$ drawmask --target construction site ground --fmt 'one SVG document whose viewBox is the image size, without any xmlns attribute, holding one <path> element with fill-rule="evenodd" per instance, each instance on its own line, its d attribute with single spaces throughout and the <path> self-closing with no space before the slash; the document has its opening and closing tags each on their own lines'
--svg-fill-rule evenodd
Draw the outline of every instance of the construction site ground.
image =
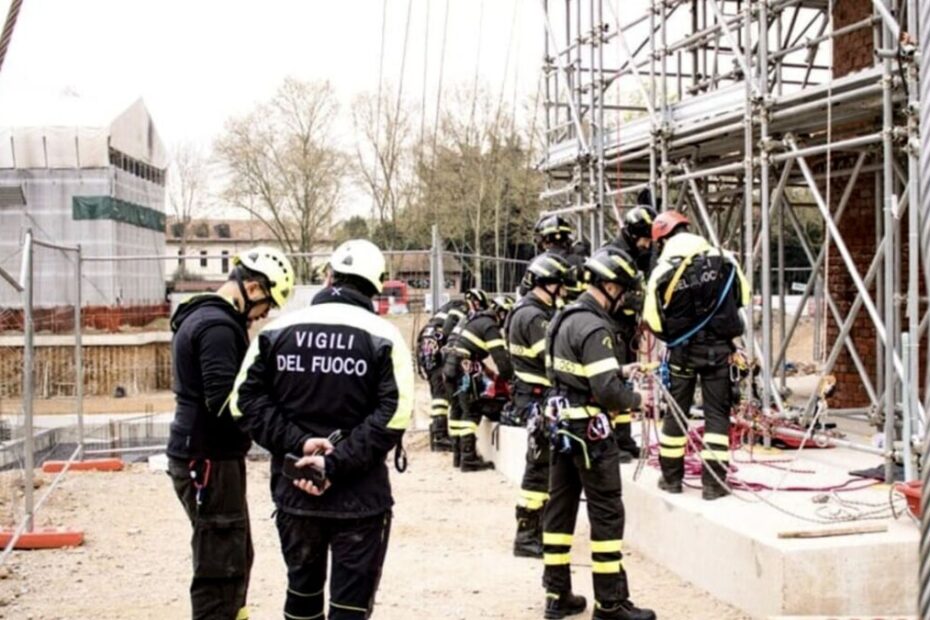
<svg viewBox="0 0 930 620">
<path fill-rule="evenodd" d="M 87 536 L 84 546 L 69 550 L 15 553 L 0 570 L 0 618 L 45 620 L 81 618 L 113 619 L 178 618 L 189 616 L 190 528 L 166 475 L 141 463 L 115 474 L 69 473 L 37 515 L 37 525 L 81 528 Z M 429 453 L 424 430 L 413 430 L 408 434 L 409 472 L 392 475 L 396 504 L 391 544 L 374 617 L 385 619 L 420 617 L 457 619 L 490 618 L 526 619 L 542 617 L 541 561 L 515 558 L 511 555 L 516 487 L 497 472 L 461 474 L 452 470 L 449 456 Z M 661 618 L 727 619 L 748 617 L 643 556 L 635 539 L 625 542 L 625 564 L 636 603 L 655 609 Z M 285 589 L 285 568 L 280 556 L 268 486 L 268 462 L 249 462 L 249 495 L 256 554 L 249 599 L 253 619 L 280 618 Z M 115 415 L 166 414 L 174 408 L 170 392 L 119 398 L 89 398 L 84 401 L 89 423 Z M 586 516 L 582 507 L 572 559 L 576 590 L 591 598 L 590 559 Z M 22 507 L 21 470 L 1 473 L 0 525 L 9 526 Z M 72 399 L 36 400 L 35 413 L 48 419 L 74 412 Z M 425 429 L 429 396 L 425 384 L 418 381 L 416 429 Z M 811 328 L 803 323 L 794 350 L 802 360 L 810 355 Z M 422 318 L 411 315 L 391 318 L 411 341 Z M 0 415 L 17 415 L 22 409 L 18 401 L 0 401 Z M 52 477 L 38 475 L 46 486 Z"/>
<path fill-rule="evenodd" d="M 64 526 L 83 529 L 87 540 L 81 548 L 15 553 L 0 571 L 0 618 L 22 620 L 187 618 L 189 614 L 190 527 L 166 475 L 140 462 L 119 473 L 69 473 L 39 513 L 38 526 Z M 424 431 L 409 435 L 410 467 L 405 474 L 392 474 L 396 504 L 391 543 L 374 617 L 389 620 L 423 617 L 449 619 L 500 618 L 516 620 L 543 617 L 542 561 L 512 557 L 514 487 L 495 471 L 465 474 L 453 471 L 449 455 L 429 453 Z M 250 591 L 252 619 L 280 618 L 287 577 L 279 550 L 268 487 L 268 462 L 249 461 L 249 499 L 256 552 Z M 746 616 L 642 557 L 635 541 L 629 541 L 625 561 L 636 603 L 656 609 L 660 617 L 729 620 Z M 590 556 L 586 540 L 588 527 L 582 510 L 572 564 L 576 589 L 591 597 Z M 20 474 L 8 471 L 0 511 L 7 520 L 17 493 L 9 478 Z"/>
</svg>

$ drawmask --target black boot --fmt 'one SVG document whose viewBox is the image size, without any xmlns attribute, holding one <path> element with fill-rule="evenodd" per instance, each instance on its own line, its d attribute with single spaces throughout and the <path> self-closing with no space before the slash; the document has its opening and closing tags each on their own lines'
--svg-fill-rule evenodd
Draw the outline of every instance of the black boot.
<svg viewBox="0 0 930 620">
<path fill-rule="evenodd" d="M 495 468 L 493 462 L 485 461 L 477 452 L 475 434 L 466 435 L 461 438 L 461 472 L 468 472 L 483 471 Z"/>
<path fill-rule="evenodd" d="M 547 596 L 544 617 L 550 620 L 555 619 L 559 619 L 582 613 L 586 607 L 586 600 L 583 596 L 570 593 L 555 594 L 547 592 Z"/>
<path fill-rule="evenodd" d="M 631 601 L 628 599 L 618 603 L 606 604 L 602 606 L 596 605 L 592 616 L 592 620 L 656 620 L 656 615 L 651 609 L 642 609 L 635 607 Z"/>
<path fill-rule="evenodd" d="M 719 483 L 718 480 L 726 482 L 727 468 L 723 463 L 707 462 L 704 466 L 702 474 L 702 499 L 709 501 L 715 500 L 729 495 L 730 491 Z"/>
<path fill-rule="evenodd" d="M 543 549 L 541 537 L 541 510 L 532 510 L 518 506 L 516 510 L 517 530 L 514 542 L 513 552 L 516 557 L 522 557 L 543 558 Z"/>
<path fill-rule="evenodd" d="M 459 468 L 461 465 L 461 437 L 452 437 L 453 468 Z"/>
<path fill-rule="evenodd" d="M 664 476 L 660 476 L 658 483 L 658 488 L 661 490 L 671 494 L 681 494 L 683 491 L 682 483 L 680 480 L 676 481 L 669 481 Z"/>
<path fill-rule="evenodd" d="M 432 418 L 430 430 L 430 450 L 433 452 L 449 452 L 453 450 L 453 444 L 451 439 L 448 434 L 447 416 L 443 415 L 437 415 Z"/>
<path fill-rule="evenodd" d="M 704 488 L 701 491 L 701 497 L 709 501 L 725 497 L 731 493 L 721 482 L 726 482 L 727 478 L 727 471 L 729 468 L 726 463 L 710 460 L 704 464 L 704 469 L 701 473 L 701 484 Z"/>
</svg>

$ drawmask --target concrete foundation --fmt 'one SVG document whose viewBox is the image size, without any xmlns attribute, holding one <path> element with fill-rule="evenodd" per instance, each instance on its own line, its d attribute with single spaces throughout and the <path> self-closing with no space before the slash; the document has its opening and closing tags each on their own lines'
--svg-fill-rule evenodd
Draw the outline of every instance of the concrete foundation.
<svg viewBox="0 0 930 620">
<path fill-rule="evenodd" d="M 720 599 L 759 619 L 777 616 L 805 616 L 902 617 L 915 613 L 917 596 L 918 530 L 908 518 L 815 524 L 787 514 L 770 505 L 809 519 L 837 515 L 836 505 L 813 502 L 823 492 L 763 492 L 760 498 L 747 492 L 713 502 L 702 501 L 699 489 L 687 488 L 682 495 L 670 496 L 657 489 L 658 470 L 647 465 L 638 480 L 633 480 L 634 466 L 623 466 L 627 520 L 625 543 Z M 790 466 L 795 472 L 784 473 L 784 464 L 771 462 L 795 457 L 794 451 L 769 451 L 763 454 L 757 449 L 755 459 L 771 461 L 770 465 L 738 463 L 740 479 L 778 486 L 818 487 L 841 484 L 849 479 L 848 471 L 878 465 L 880 459 L 845 450 L 806 450 Z M 522 475 L 526 442 L 525 429 L 501 427 L 492 432 L 492 425 L 483 423 L 479 433 L 479 449 L 512 484 L 519 485 Z M 792 531 L 809 531 L 877 524 L 887 526 L 886 532 L 805 539 L 780 539 L 777 534 Z M 882 485 L 839 495 L 846 501 L 869 503 L 857 507 L 865 513 L 889 502 L 889 487 Z M 750 456 L 741 450 L 735 460 L 748 461 Z"/>
</svg>

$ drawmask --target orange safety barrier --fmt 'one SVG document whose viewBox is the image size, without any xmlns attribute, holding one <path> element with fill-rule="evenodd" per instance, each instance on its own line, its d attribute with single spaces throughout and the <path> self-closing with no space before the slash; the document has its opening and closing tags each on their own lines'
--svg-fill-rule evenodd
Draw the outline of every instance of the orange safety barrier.
<svg viewBox="0 0 930 620">
<path fill-rule="evenodd" d="M 907 498 L 908 507 L 912 515 L 919 519 L 923 517 L 920 508 L 922 493 L 922 481 L 912 481 L 904 483 L 896 483 L 894 488 Z"/>
<path fill-rule="evenodd" d="M 105 458 L 101 459 L 92 459 L 81 461 L 76 461 L 69 466 L 69 471 L 121 471 L 124 467 L 124 462 L 119 458 Z M 45 462 L 42 467 L 43 473 L 57 473 L 63 470 L 67 461 L 51 460 Z"/>
<path fill-rule="evenodd" d="M 17 541 L 13 548 L 24 550 L 49 549 L 80 546 L 84 540 L 84 535 L 83 531 L 60 528 L 41 528 L 30 532 L 24 532 Z M 15 533 L 11 530 L 0 530 L 0 548 L 6 548 Z"/>
</svg>

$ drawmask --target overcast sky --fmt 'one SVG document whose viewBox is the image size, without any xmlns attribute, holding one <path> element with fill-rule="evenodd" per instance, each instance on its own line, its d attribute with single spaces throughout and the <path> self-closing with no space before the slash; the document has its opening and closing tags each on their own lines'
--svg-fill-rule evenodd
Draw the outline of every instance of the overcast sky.
<svg viewBox="0 0 930 620">
<path fill-rule="evenodd" d="M 27 0 L 24 4 L 9 53 L 0 73 L 0 109 L 14 109 L 18 101 L 54 100 L 64 91 L 101 101 L 111 108 L 143 96 L 168 147 L 184 139 L 208 143 L 221 129 L 226 118 L 249 110 L 256 102 L 268 97 L 287 75 L 332 81 L 345 104 L 358 92 L 378 89 L 383 0 L 148 0 Z M 511 98 L 515 86 L 520 94 L 535 93 L 542 53 L 543 31 L 540 4 L 535 0 L 450 0 L 444 83 L 472 83 L 477 62 L 482 80 L 496 92 L 503 81 L 508 41 L 512 59 L 505 82 Z M 404 81 L 404 97 L 419 105 L 427 69 L 427 107 L 430 119 L 434 110 L 446 0 L 412 0 L 411 24 Z M 387 0 L 387 30 L 384 45 L 384 79 L 395 86 L 399 83 L 408 0 Z M 5 16 L 10 0 L 0 0 L 0 8 Z"/>
</svg>

